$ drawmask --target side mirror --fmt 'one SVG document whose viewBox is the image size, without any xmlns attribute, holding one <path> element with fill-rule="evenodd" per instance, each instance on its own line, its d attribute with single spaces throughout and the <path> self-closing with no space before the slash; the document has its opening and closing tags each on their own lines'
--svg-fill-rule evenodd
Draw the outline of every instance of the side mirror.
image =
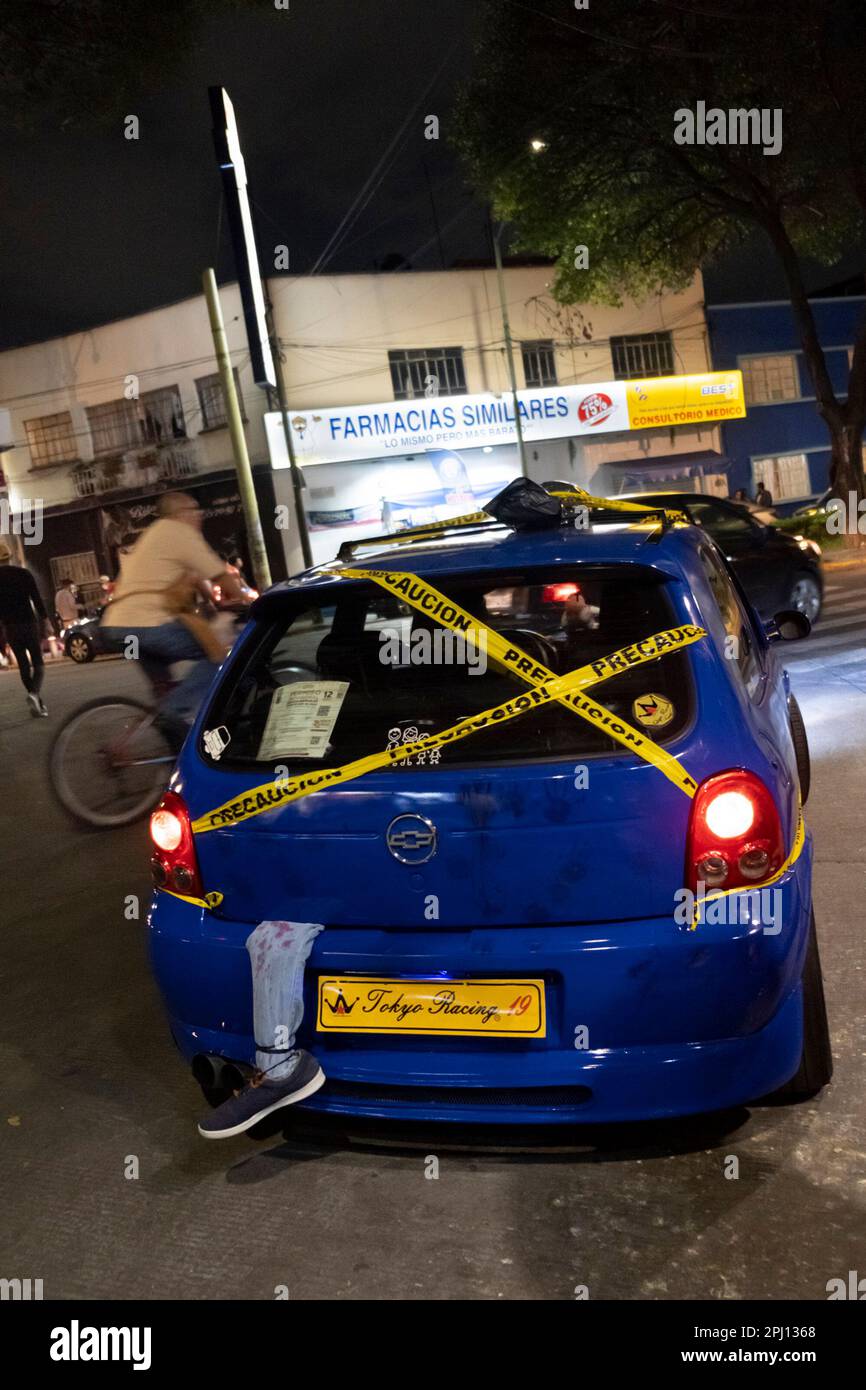
<svg viewBox="0 0 866 1390">
<path fill-rule="evenodd" d="M 765 625 L 765 630 L 768 640 L 772 642 L 782 640 L 790 641 L 802 639 L 810 635 L 812 624 L 806 615 L 796 610 L 784 610 L 774 615 L 773 621 Z"/>
</svg>

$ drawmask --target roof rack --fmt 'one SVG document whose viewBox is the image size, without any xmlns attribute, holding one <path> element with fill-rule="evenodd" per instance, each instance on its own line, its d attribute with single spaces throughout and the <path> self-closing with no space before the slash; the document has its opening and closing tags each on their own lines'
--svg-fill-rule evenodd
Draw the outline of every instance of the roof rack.
<svg viewBox="0 0 866 1390">
<path fill-rule="evenodd" d="M 664 508 L 655 513 L 648 510 L 648 517 L 655 517 L 657 522 L 656 526 L 646 538 L 646 544 L 658 544 L 668 530 L 677 524 L 677 516 Z"/>
<path fill-rule="evenodd" d="M 376 546 L 398 547 L 405 544 L 418 544 L 455 535 L 479 534 L 492 530 L 515 530 L 514 524 L 501 521 L 483 511 L 473 513 L 392 533 L 343 542 L 339 547 L 336 558 L 340 561 L 351 560 L 357 551 Z M 563 516 L 560 525 L 569 518 L 567 514 L 579 506 L 586 507 L 589 512 L 605 511 L 631 513 L 635 520 L 656 521 L 657 527 L 647 538 L 648 542 L 657 543 L 669 528 L 685 518 L 679 510 L 657 505 L 644 505 L 637 502 L 595 497 L 578 488 L 565 489 L 564 485 L 548 484 L 545 489 L 552 496 L 560 498 Z"/>
<path fill-rule="evenodd" d="M 376 546 L 397 547 L 404 544 L 420 544 L 457 534 L 461 535 L 486 532 L 492 529 L 503 530 L 512 529 L 497 521 L 492 516 L 485 520 L 465 521 L 456 517 L 453 522 L 441 523 L 422 528 L 408 528 L 400 532 L 368 537 L 341 543 L 336 558 L 340 561 L 353 558 L 357 551 Z"/>
</svg>

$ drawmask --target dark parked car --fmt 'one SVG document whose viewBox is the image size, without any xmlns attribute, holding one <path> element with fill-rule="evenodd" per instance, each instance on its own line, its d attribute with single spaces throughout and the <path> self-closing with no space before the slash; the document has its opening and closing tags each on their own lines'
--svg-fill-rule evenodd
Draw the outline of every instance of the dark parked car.
<svg viewBox="0 0 866 1390">
<path fill-rule="evenodd" d="M 770 620 L 776 612 L 793 609 L 802 613 L 814 624 L 820 612 L 823 596 L 823 584 L 820 547 L 813 541 L 762 523 L 746 508 L 734 502 L 698 493 L 665 493 L 632 494 L 633 499 L 677 508 L 688 514 L 691 520 L 709 533 L 730 563 L 748 596 L 763 619 Z"/>
<path fill-rule="evenodd" d="M 61 633 L 65 655 L 80 665 L 93 661 L 99 649 L 97 636 L 98 618 L 86 618 L 76 620 L 65 627 Z"/>
</svg>

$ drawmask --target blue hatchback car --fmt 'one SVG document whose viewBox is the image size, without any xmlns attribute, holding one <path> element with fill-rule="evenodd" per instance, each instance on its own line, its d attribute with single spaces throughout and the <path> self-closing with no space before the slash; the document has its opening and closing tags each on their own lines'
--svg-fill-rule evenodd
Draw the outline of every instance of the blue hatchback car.
<svg viewBox="0 0 866 1390">
<path fill-rule="evenodd" d="M 405 1120 L 525 1123 L 627 1121 L 683 1115 L 751 1102 L 779 1090 L 792 1098 L 814 1093 L 830 1079 L 832 1065 L 811 894 L 812 847 L 799 810 L 808 793 L 809 748 L 776 644 L 798 615 L 763 626 L 707 533 L 693 526 L 598 512 L 579 530 L 564 507 L 559 523 L 533 531 L 492 523 L 391 540 L 278 585 L 258 600 L 183 749 L 164 803 L 181 824 L 176 846 L 154 850 L 155 892 L 149 919 L 151 957 L 176 1043 L 213 1103 L 255 1060 L 248 936 L 265 919 L 322 923 L 305 974 L 305 1016 L 298 1042 L 318 1058 L 328 1081 L 302 1109 Z"/>
</svg>

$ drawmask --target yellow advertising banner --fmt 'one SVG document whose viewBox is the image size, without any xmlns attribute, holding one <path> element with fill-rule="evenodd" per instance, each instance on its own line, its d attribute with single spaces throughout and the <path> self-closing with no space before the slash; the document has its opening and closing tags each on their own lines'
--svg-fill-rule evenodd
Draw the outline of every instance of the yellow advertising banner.
<svg viewBox="0 0 866 1390">
<path fill-rule="evenodd" d="M 746 412 L 741 371 L 730 371 L 687 375 L 679 375 L 627 382 L 626 398 L 630 428 L 644 428 L 718 422 L 745 417 Z"/>
</svg>

